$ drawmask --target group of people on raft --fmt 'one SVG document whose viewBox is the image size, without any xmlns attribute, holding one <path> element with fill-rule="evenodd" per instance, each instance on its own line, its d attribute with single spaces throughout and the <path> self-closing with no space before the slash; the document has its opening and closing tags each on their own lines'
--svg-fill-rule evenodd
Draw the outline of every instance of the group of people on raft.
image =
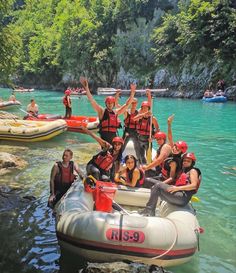
<svg viewBox="0 0 236 273">
<path fill-rule="evenodd" d="M 188 152 L 188 146 L 186 142 L 181 140 L 176 142 L 173 141 L 171 126 L 174 118 L 173 115 L 168 118 L 168 133 L 161 132 L 156 118 L 152 116 L 151 106 L 152 102 L 151 94 L 150 90 L 147 90 L 148 101 L 142 102 L 140 111 L 137 109 L 138 101 L 134 98 L 135 94 L 136 86 L 131 83 L 131 93 L 125 104 L 121 106 L 118 103 L 118 94 L 114 97 L 106 97 L 105 102 L 105 108 L 99 105 L 95 100 L 90 92 L 87 79 L 82 78 L 81 83 L 92 106 L 98 115 L 100 122 L 99 136 L 85 128 L 82 130 L 97 141 L 100 145 L 102 149 L 99 153 L 93 156 L 86 166 L 86 177 L 92 175 L 96 180 L 103 181 L 112 181 L 116 183 L 121 183 L 130 187 L 145 187 L 151 189 L 150 197 L 144 210 L 139 213 L 148 216 L 154 216 L 157 203 L 160 198 L 174 205 L 184 206 L 190 201 L 192 196 L 197 192 L 201 181 L 201 171 L 195 167 L 196 157 L 193 152 Z M 68 189 L 75 179 L 75 172 L 82 178 L 85 177 L 76 163 L 72 161 L 73 152 L 67 148 L 63 153 L 62 162 L 58 162 L 53 166 L 51 174 L 50 183 L 51 194 L 48 201 L 49 206 L 53 207 L 55 204 Z M 151 163 L 147 161 L 146 157 L 152 138 L 157 141 L 158 147 L 155 157 Z M 132 154 L 128 154 L 123 159 L 122 154 L 127 144 L 132 138 L 137 158 Z M 117 133 L 121 123 L 118 116 L 124 113 L 124 132 L 123 137 L 119 137 Z"/>
</svg>

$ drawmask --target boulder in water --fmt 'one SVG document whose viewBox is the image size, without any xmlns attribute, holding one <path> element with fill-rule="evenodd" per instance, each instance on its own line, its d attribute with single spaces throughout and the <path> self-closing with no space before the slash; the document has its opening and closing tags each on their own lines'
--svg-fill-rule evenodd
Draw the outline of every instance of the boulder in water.
<svg viewBox="0 0 236 273">
<path fill-rule="evenodd" d="M 129 272 L 136 273 L 172 273 L 169 271 L 167 271 L 160 267 L 153 265 L 148 265 L 137 263 L 136 263 L 114 262 L 112 263 L 88 263 L 88 265 L 86 268 L 79 271 L 81 273 L 131 273 Z"/>
<path fill-rule="evenodd" d="M 19 157 L 5 152 L 0 152 L 0 175 L 2 175 L 8 173 L 12 170 L 16 168 L 17 169 L 22 169 L 27 166 L 27 162 Z"/>
</svg>

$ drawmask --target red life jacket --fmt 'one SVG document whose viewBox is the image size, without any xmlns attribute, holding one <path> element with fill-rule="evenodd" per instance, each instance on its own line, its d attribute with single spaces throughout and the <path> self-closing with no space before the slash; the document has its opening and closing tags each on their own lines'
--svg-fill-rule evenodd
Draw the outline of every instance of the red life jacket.
<svg viewBox="0 0 236 273">
<path fill-rule="evenodd" d="M 74 162 L 72 161 L 69 162 L 69 166 L 67 167 L 65 167 L 63 166 L 61 161 L 60 160 L 57 164 L 59 169 L 59 173 L 55 176 L 55 189 L 60 191 L 61 188 L 66 184 L 71 185 L 74 181 L 76 176 L 74 174 Z"/>
<path fill-rule="evenodd" d="M 177 177 L 177 179 L 175 181 L 175 186 L 183 186 L 190 183 L 189 179 L 189 175 L 183 172 Z"/>
<path fill-rule="evenodd" d="M 67 97 L 68 99 L 68 96 L 64 96 L 63 99 L 63 103 L 66 107 L 67 106 L 69 105 L 68 101 Z M 69 99 L 70 103 L 71 103 L 70 97 Z"/>
<path fill-rule="evenodd" d="M 118 117 L 117 114 L 116 115 L 114 111 L 111 111 L 111 112 L 106 109 L 105 109 L 103 117 L 100 121 L 100 131 L 107 132 L 117 132 L 117 129 L 121 127 L 121 122 Z"/>
<path fill-rule="evenodd" d="M 150 132 L 150 125 L 151 127 L 150 120 L 151 120 L 149 116 L 148 118 L 142 117 L 144 118 L 140 119 L 138 124 L 137 129 L 139 135 L 149 136 Z"/>
<path fill-rule="evenodd" d="M 138 112 L 136 109 L 135 112 L 131 114 L 132 113 L 128 113 L 126 119 L 124 121 L 125 127 L 128 128 L 132 129 L 136 129 L 136 128 L 138 124 L 138 122 L 133 120 L 134 118 L 138 113 Z"/>
<path fill-rule="evenodd" d="M 95 155 L 94 162 L 99 169 L 101 169 L 105 171 L 109 171 L 112 167 L 113 166 L 114 158 L 110 151 L 107 151 L 104 155 L 104 152 L 99 153 L 96 157 Z"/>
<path fill-rule="evenodd" d="M 140 177 L 136 183 L 135 187 L 141 187 L 144 183 L 144 177 L 145 179 L 144 172 L 140 169 L 138 168 L 140 173 Z M 132 172 L 130 176 L 130 174 L 127 168 L 126 170 L 126 181 L 129 183 L 131 183 L 132 181 L 133 170 Z"/>
<path fill-rule="evenodd" d="M 190 171 L 186 173 L 182 172 L 180 174 L 176 180 L 175 182 L 175 186 L 183 186 L 191 183 L 190 180 L 190 173 L 191 169 Z M 197 188 L 195 191 L 196 194 L 200 186 L 201 180 L 201 171 L 197 168 L 191 168 L 194 169 L 198 172 L 198 178 L 199 176 Z"/>
</svg>

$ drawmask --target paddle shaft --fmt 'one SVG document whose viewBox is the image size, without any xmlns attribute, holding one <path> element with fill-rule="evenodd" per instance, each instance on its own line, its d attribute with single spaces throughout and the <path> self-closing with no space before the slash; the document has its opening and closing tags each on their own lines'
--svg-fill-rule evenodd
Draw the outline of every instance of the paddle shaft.
<svg viewBox="0 0 236 273">
<path fill-rule="evenodd" d="M 152 160 L 152 149 L 151 145 L 152 129 L 152 123 L 153 117 L 152 110 L 152 106 L 153 102 L 152 104 L 153 97 L 151 100 L 150 112 L 151 112 L 150 124 L 149 139 L 149 144 L 147 152 L 147 163 L 150 164 Z"/>
</svg>

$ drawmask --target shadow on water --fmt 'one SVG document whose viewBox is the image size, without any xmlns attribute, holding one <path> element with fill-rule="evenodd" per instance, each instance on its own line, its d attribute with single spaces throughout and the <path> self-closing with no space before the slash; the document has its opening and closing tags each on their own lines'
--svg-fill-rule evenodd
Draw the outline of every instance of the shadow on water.
<svg viewBox="0 0 236 273">
<path fill-rule="evenodd" d="M 66 250 L 61 250 L 61 255 L 59 259 L 59 264 L 60 268 L 58 272 L 59 273 L 78 273 L 80 269 L 82 269 L 86 267 L 87 263 L 83 258 L 81 258 L 70 252 L 64 251 Z"/>
</svg>

